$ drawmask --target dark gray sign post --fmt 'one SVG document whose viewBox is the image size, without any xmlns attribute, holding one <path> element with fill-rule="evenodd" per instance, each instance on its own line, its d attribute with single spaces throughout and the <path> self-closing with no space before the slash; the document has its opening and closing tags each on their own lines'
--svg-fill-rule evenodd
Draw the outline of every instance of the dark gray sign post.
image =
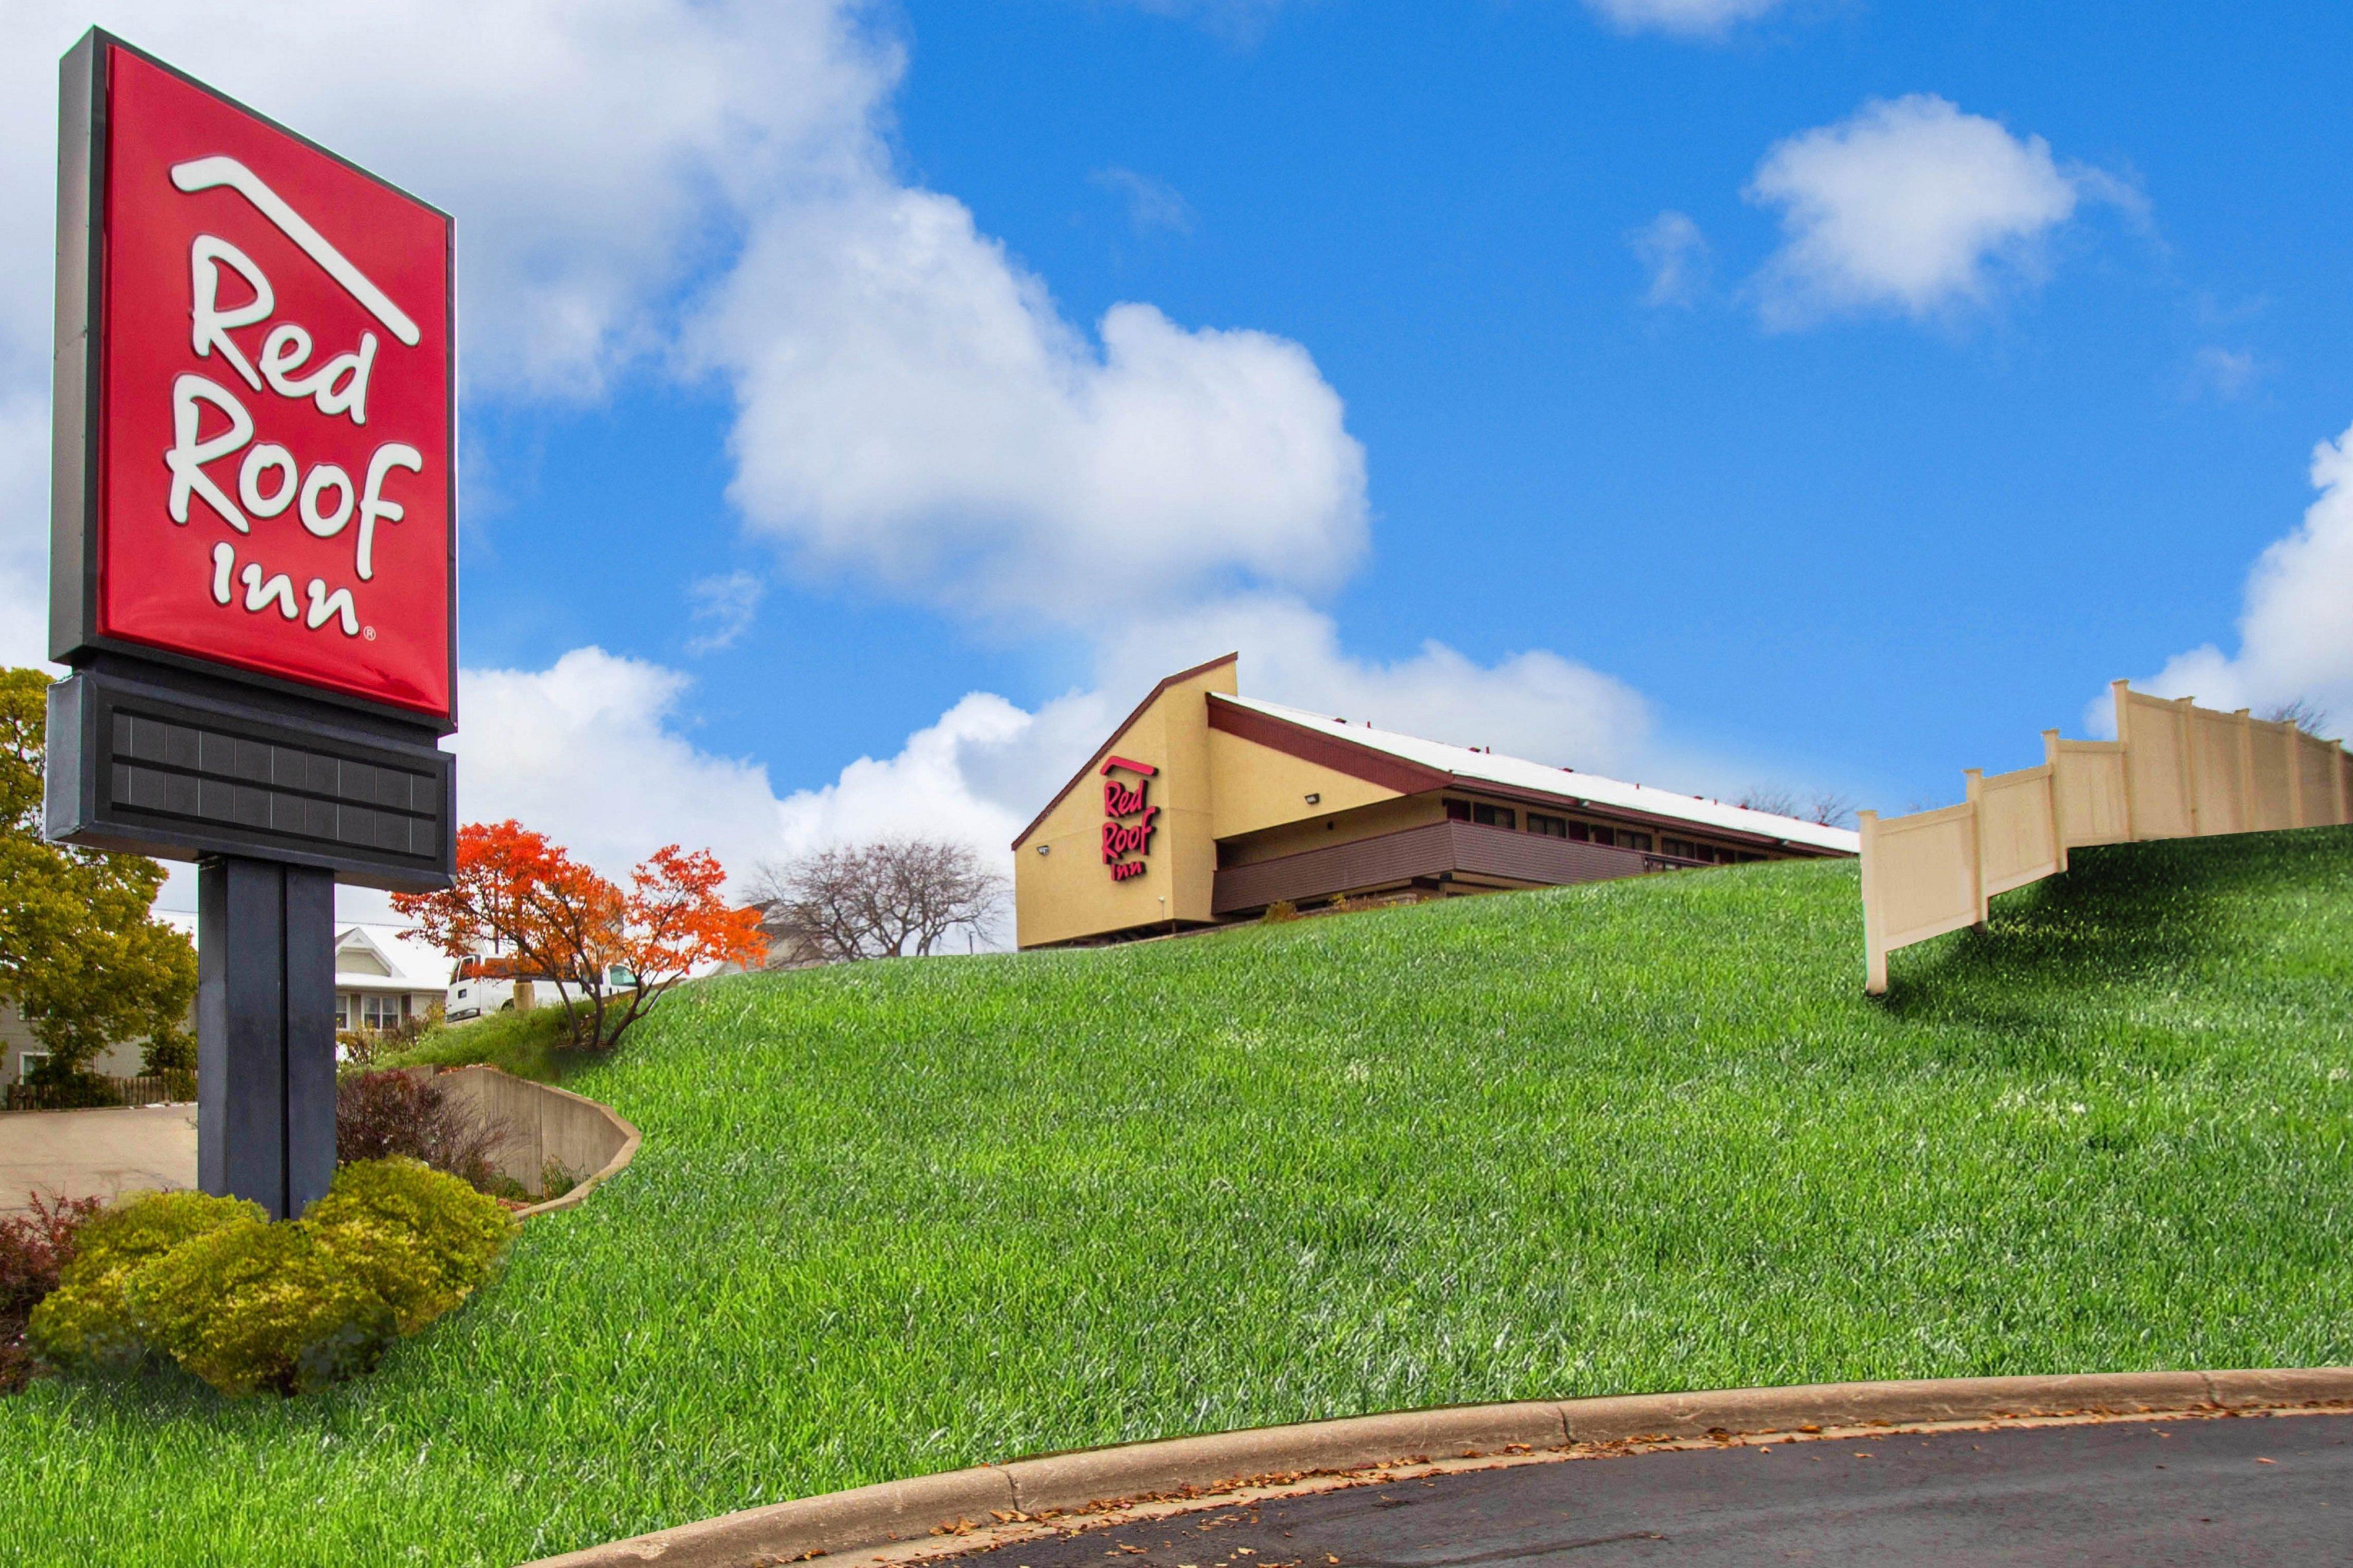
<svg viewBox="0 0 2353 1568">
<path fill-rule="evenodd" d="M 74 672 L 49 691 L 46 830 L 57 841 L 194 862 L 199 867 L 199 1184 L 290 1216 L 324 1192 L 334 1169 L 334 883 L 420 891 L 448 886 L 454 865 L 454 761 L 438 743 L 454 726 L 455 453 L 449 219 L 435 209 L 103 33 L 91 31 L 62 62 L 51 600 L 51 656 Z"/>
</svg>

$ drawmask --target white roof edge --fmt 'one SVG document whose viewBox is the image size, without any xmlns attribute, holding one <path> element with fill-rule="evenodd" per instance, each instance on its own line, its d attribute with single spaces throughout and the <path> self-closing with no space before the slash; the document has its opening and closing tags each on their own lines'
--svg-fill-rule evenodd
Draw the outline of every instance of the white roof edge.
<svg viewBox="0 0 2353 1568">
<path fill-rule="evenodd" d="M 418 992 L 447 990 L 454 963 L 435 948 L 402 933 L 416 929 L 406 923 L 337 919 L 333 926 L 336 949 L 355 937 L 394 973 L 384 976 L 355 974 L 338 969 L 337 987 L 347 990 L 374 989 Z M 181 931 L 193 941 L 197 937 L 198 915 L 193 910 L 153 910 L 153 917 Z"/>
<path fill-rule="evenodd" d="M 1405 735 L 1261 700 L 1219 693 L 1214 699 L 1333 734 L 1337 738 L 1451 774 L 1468 784 L 1488 784 L 1552 795 L 1567 802 L 1578 801 L 1677 819 L 1700 827 L 1711 827 L 1852 855 L 1860 853 L 1860 835 L 1852 831 L 1523 759 Z"/>
</svg>

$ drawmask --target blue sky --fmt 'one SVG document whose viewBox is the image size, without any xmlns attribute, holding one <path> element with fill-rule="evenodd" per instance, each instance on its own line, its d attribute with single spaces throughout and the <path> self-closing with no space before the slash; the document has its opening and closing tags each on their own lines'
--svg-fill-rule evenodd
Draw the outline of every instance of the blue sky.
<svg viewBox="0 0 2353 1568">
<path fill-rule="evenodd" d="M 2314 451 L 2353 421 L 2342 68 L 2353 22 L 2341 7 L 1645 0 L 1181 5 L 1060 0 L 751 8 L 614 2 L 555 17 L 493 5 L 482 48 L 572 62 L 479 115 L 448 111 L 493 89 L 429 41 L 377 48 L 355 108 L 311 79 L 343 22 L 290 24 L 262 57 L 170 7 L 132 7 L 110 25 L 454 208 L 468 261 L 462 742 L 484 809 L 537 811 L 598 851 L 702 834 L 738 860 L 900 825 L 989 837 L 1023 818 L 1153 675 L 1240 640 L 1245 690 L 1712 794 L 1772 779 L 1895 810 L 1957 798 L 1962 766 L 2020 766 L 2119 674 L 2231 702 L 2353 704 L 2353 500 L 2315 489 Z M 46 59 L 95 16 L 51 5 L 37 17 Z"/>
</svg>

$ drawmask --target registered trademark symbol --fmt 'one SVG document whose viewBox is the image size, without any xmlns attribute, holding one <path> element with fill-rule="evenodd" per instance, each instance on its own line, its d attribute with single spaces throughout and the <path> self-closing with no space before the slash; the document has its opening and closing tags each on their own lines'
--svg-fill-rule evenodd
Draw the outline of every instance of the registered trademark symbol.
<svg viewBox="0 0 2353 1568">
<path fill-rule="evenodd" d="M 375 641 L 376 634 L 373 626 L 363 627 L 362 635 L 364 640 Z"/>
</svg>

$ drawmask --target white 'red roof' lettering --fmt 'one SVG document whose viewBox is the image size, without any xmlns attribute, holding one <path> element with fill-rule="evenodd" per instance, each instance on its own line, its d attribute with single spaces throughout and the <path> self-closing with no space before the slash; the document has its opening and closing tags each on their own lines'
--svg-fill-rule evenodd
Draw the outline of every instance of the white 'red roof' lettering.
<svg viewBox="0 0 2353 1568">
<path fill-rule="evenodd" d="M 170 172 L 174 187 L 187 194 L 224 186 L 237 190 L 406 346 L 417 346 L 421 341 L 420 328 L 350 261 L 276 193 L 237 159 L 218 154 L 175 164 Z"/>
</svg>

